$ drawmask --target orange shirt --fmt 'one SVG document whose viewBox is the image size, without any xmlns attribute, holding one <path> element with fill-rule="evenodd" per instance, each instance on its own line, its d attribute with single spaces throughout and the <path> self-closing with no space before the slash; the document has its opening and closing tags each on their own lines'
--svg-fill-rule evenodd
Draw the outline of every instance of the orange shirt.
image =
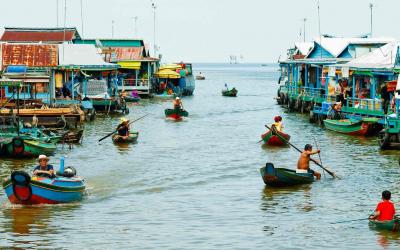
<svg viewBox="0 0 400 250">
<path fill-rule="evenodd" d="M 384 200 L 377 205 L 376 211 L 379 211 L 380 213 L 379 217 L 377 218 L 379 221 L 392 220 L 395 214 L 395 208 L 393 203 L 389 201 L 385 200 Z"/>
</svg>

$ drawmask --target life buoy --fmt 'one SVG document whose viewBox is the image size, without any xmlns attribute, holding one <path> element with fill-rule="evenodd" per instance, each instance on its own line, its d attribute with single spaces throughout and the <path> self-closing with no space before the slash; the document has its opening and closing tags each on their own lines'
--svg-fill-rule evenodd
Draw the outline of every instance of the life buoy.
<svg viewBox="0 0 400 250">
<path fill-rule="evenodd" d="M 31 178 L 29 174 L 23 171 L 13 171 L 11 175 L 12 186 L 13 188 L 13 192 L 15 196 L 18 200 L 23 202 L 31 199 L 32 193 L 32 189 L 30 184 Z M 17 190 L 17 186 L 23 188 L 25 188 L 23 193 L 24 197 L 22 197 L 20 192 L 21 191 Z"/>
<path fill-rule="evenodd" d="M 11 152 L 15 155 L 22 155 L 24 153 L 25 149 L 24 144 L 24 140 L 20 137 L 14 137 L 12 140 L 12 146 L 13 152 Z"/>
</svg>

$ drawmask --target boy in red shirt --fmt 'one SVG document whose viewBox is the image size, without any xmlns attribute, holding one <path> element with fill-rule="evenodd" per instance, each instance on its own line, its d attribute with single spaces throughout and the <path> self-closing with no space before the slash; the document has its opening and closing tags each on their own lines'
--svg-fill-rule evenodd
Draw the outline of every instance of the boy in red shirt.
<svg viewBox="0 0 400 250">
<path fill-rule="evenodd" d="M 387 190 L 386 190 L 382 192 L 382 202 L 379 203 L 375 211 L 375 214 L 370 216 L 370 219 L 373 220 L 384 221 L 393 220 L 393 219 L 395 215 L 395 209 L 394 204 L 390 201 L 391 197 L 391 192 Z"/>
</svg>

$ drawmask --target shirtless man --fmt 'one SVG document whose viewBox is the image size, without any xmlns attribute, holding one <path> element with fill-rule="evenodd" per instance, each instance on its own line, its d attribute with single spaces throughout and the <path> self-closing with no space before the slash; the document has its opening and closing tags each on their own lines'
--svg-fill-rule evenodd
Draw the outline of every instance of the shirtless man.
<svg viewBox="0 0 400 250">
<path fill-rule="evenodd" d="M 319 153 L 320 151 L 319 149 L 313 151 L 312 149 L 312 145 L 308 144 L 306 144 L 304 148 L 304 150 L 301 154 L 297 164 L 297 168 L 296 172 L 299 173 L 312 173 L 317 179 L 318 181 L 321 177 L 321 175 L 320 173 L 313 170 L 309 168 L 310 157 L 311 155 Z"/>
</svg>

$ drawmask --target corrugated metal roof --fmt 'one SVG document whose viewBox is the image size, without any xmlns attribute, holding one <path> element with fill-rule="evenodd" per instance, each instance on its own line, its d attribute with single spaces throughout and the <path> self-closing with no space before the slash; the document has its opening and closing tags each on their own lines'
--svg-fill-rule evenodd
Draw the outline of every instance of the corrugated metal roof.
<svg viewBox="0 0 400 250">
<path fill-rule="evenodd" d="M 25 65 L 29 67 L 50 67 L 57 66 L 58 62 L 58 54 L 57 45 L 43 44 L 3 44 L 2 49 L 2 63 L 3 67 L 10 65 Z"/>
<path fill-rule="evenodd" d="M 395 66 L 398 48 L 399 48 L 399 43 L 393 42 L 382 47 L 360 57 L 353 60 L 345 65 L 355 69 L 391 69 Z"/>
<path fill-rule="evenodd" d="M 66 28 L 64 37 L 64 28 L 11 28 L 7 27 L 4 32 L 0 40 L 8 42 L 55 42 L 59 43 L 65 41 L 71 41 L 75 39 L 80 39 L 80 37 L 76 29 L 77 28 Z"/>
<path fill-rule="evenodd" d="M 122 61 L 126 60 L 127 61 L 134 60 L 138 60 L 142 59 L 144 55 L 143 54 L 144 47 L 116 47 L 118 48 L 113 48 L 113 53 L 115 54 L 115 58 L 113 55 L 112 61 Z"/>
</svg>

